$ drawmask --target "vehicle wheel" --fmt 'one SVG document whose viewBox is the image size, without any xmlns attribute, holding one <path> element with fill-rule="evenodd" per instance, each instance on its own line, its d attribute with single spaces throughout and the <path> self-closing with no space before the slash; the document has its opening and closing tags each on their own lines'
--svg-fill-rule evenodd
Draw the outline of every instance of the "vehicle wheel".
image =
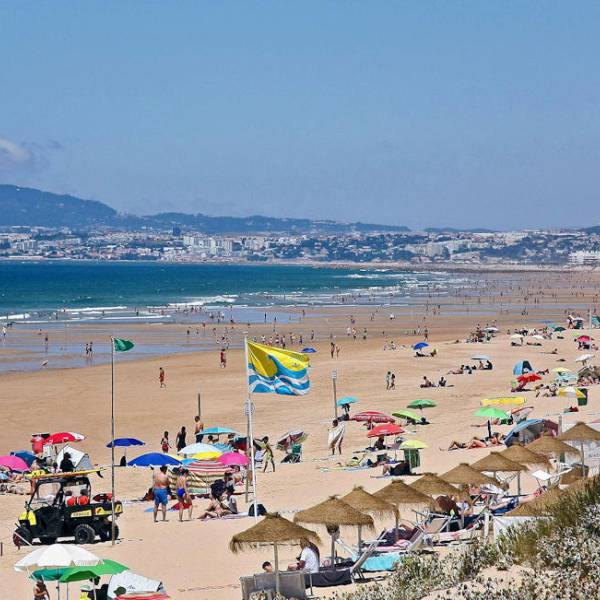
<svg viewBox="0 0 600 600">
<path fill-rule="evenodd" d="M 74 536 L 76 544 L 90 544 L 94 543 L 96 534 L 95 530 L 90 525 L 81 523 L 77 525 L 74 530 Z"/>
<path fill-rule="evenodd" d="M 111 540 L 111 534 L 112 536 L 111 528 L 111 524 L 105 524 L 99 529 L 98 534 L 102 542 L 106 542 Z M 119 530 L 118 525 L 115 524 L 115 539 L 118 539 L 119 535 Z"/>
<path fill-rule="evenodd" d="M 41 544 L 46 545 L 50 545 L 55 543 L 56 541 L 56 537 L 40 537 L 40 540 Z"/>
<path fill-rule="evenodd" d="M 13 535 L 13 541 L 14 545 L 18 548 L 31 544 L 33 538 L 30 529 L 27 527 L 18 526 Z"/>
</svg>

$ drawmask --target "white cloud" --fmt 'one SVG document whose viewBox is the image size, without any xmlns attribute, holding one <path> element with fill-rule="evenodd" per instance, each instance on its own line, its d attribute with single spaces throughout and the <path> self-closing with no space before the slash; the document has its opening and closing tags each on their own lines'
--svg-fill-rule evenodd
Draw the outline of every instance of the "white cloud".
<svg viewBox="0 0 600 600">
<path fill-rule="evenodd" d="M 49 166 L 49 162 L 50 154 L 62 150 L 62 146 L 57 140 L 51 140 L 42 144 L 34 142 L 16 142 L 7 138 L 0 136 L 0 174 L 7 176 L 14 176 L 12 175 L 24 176 L 35 174 Z"/>
<path fill-rule="evenodd" d="M 31 151 L 27 149 L 24 145 L 19 144 L 5 138 L 0 137 L 0 169 L 4 166 L 10 167 L 11 165 L 16 166 L 23 165 L 32 160 L 33 157 Z"/>
</svg>

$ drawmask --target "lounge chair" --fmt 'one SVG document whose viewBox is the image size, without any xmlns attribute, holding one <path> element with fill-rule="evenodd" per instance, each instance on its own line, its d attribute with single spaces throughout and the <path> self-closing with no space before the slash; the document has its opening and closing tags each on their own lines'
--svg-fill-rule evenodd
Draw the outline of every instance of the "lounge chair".
<svg viewBox="0 0 600 600">
<path fill-rule="evenodd" d="M 286 598 L 294 598 L 299 600 L 303 600 L 307 598 L 305 573 L 302 571 L 285 571 L 279 573 L 280 594 Z M 276 573 L 261 573 L 250 576 L 240 578 L 243 600 L 249 600 L 251 594 L 256 592 L 263 591 L 271 592 L 274 598 L 276 586 Z"/>
<path fill-rule="evenodd" d="M 301 461 L 302 457 L 302 444 L 297 443 L 291 446 L 291 452 L 287 453 L 281 462 L 284 463 L 297 463 Z"/>
</svg>

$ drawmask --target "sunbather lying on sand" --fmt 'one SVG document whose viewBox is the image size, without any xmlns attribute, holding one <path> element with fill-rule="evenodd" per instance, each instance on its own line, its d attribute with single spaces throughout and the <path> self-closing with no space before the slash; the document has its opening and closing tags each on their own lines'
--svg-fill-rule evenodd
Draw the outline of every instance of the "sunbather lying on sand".
<svg viewBox="0 0 600 600">
<path fill-rule="evenodd" d="M 468 442 L 453 441 L 446 450 L 465 449 L 484 448 L 492 446 L 497 446 L 502 443 L 500 437 L 499 433 L 494 433 L 490 438 L 482 439 L 483 438 L 474 437 Z M 439 448 L 442 450 L 444 448 Z"/>
</svg>

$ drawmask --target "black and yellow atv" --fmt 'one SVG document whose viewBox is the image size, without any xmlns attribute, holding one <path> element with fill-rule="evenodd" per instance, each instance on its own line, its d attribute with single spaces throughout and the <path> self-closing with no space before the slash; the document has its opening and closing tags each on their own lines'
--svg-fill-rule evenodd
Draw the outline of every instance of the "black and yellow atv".
<svg viewBox="0 0 600 600">
<path fill-rule="evenodd" d="M 52 544 L 59 538 L 72 538 L 78 544 L 87 544 L 94 543 L 97 536 L 104 542 L 112 539 L 112 504 L 110 494 L 100 494 L 92 497 L 89 474 L 100 473 L 98 469 L 78 472 L 37 475 L 31 478 L 32 484 L 32 494 L 25 506 L 25 510 L 19 517 L 19 523 L 13 535 L 14 545 L 21 546 L 30 544 L 37 539 L 43 544 Z M 114 506 L 115 519 L 122 513 L 122 503 L 115 501 Z M 115 540 L 118 536 L 118 528 L 115 522 Z"/>
</svg>

